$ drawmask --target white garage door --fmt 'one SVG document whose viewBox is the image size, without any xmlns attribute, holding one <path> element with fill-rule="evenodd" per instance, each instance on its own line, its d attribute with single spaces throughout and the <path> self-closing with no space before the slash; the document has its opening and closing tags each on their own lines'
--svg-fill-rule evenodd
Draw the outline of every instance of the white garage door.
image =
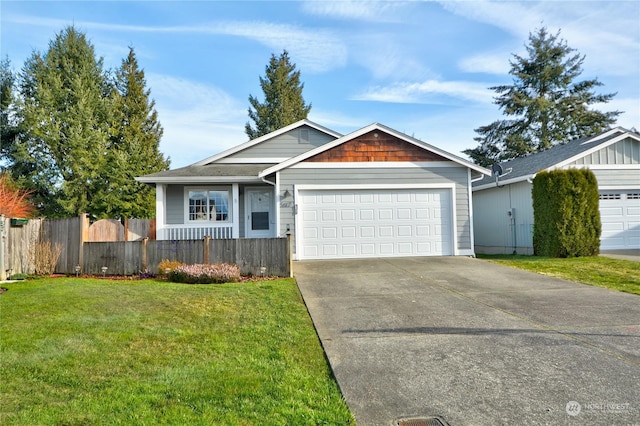
<svg viewBox="0 0 640 426">
<path fill-rule="evenodd" d="M 453 254 L 451 215 L 451 191 L 447 189 L 381 189 L 379 190 L 301 190 L 298 195 L 298 226 L 300 239 L 297 246 L 299 259 L 315 259 L 449 255 Z"/>
<path fill-rule="evenodd" d="M 600 210 L 602 227 L 601 242 L 601 250 L 630 249 L 640 249 L 640 189 L 635 190 L 619 191 L 600 191 Z"/>
</svg>

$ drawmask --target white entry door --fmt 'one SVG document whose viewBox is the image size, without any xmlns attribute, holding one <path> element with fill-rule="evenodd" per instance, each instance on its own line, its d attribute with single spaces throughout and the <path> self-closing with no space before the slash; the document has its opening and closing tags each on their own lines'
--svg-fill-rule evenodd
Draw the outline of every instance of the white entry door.
<svg viewBox="0 0 640 426">
<path fill-rule="evenodd" d="M 245 193 L 246 219 L 245 232 L 247 238 L 269 238 L 275 236 L 275 223 L 274 210 L 273 189 L 268 188 L 246 188 Z"/>
<path fill-rule="evenodd" d="M 317 190 L 300 190 L 298 199 L 297 252 L 298 259 L 322 259 L 413 256 L 436 256 L 453 254 L 452 216 L 452 199 L 450 189 L 413 189 Z"/>
</svg>

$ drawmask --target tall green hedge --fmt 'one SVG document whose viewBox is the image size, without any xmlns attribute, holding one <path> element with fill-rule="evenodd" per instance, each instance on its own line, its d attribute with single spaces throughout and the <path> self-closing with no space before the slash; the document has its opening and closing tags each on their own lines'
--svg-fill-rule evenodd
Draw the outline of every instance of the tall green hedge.
<svg viewBox="0 0 640 426">
<path fill-rule="evenodd" d="M 589 169 L 570 169 L 538 173 L 534 179 L 532 193 L 534 213 L 534 232 L 533 237 L 534 253 L 541 256 L 562 257 L 594 256 L 599 253 L 601 229 L 601 224 L 599 210 L 599 197 L 597 181 L 595 176 Z"/>
</svg>

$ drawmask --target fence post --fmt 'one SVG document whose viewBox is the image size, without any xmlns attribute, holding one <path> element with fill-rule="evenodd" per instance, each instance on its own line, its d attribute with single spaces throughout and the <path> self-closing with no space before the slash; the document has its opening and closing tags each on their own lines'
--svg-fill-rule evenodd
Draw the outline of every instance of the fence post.
<svg viewBox="0 0 640 426">
<path fill-rule="evenodd" d="M 147 243 L 149 239 L 150 238 L 146 237 L 142 240 L 142 254 L 141 258 L 142 264 L 142 272 L 147 271 L 148 267 L 147 252 Z"/>
<path fill-rule="evenodd" d="M 288 259 L 289 273 L 289 277 L 293 277 L 294 276 L 293 269 L 293 239 L 291 233 L 287 233 L 286 235 L 287 241 L 287 253 Z"/>
<path fill-rule="evenodd" d="M 211 239 L 211 237 L 207 235 L 207 236 L 204 237 L 203 260 L 204 264 L 210 264 L 210 245 L 209 243 Z"/>
<path fill-rule="evenodd" d="M 78 263 L 84 270 L 84 242 L 88 241 L 89 233 L 89 221 L 87 213 L 82 213 L 79 217 L 80 224 L 79 229 L 79 256 Z"/>
</svg>

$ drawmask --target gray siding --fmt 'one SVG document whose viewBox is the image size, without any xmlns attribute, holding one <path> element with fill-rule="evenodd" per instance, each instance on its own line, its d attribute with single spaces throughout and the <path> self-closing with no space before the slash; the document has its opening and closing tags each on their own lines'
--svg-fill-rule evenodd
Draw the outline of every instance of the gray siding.
<svg viewBox="0 0 640 426">
<path fill-rule="evenodd" d="M 509 185 L 473 192 L 474 234 L 475 252 L 489 254 L 510 254 L 515 251 L 519 254 L 533 254 L 533 209 L 531 193 L 532 185 L 525 181 Z M 512 210 L 512 216 L 507 215 Z"/>
<path fill-rule="evenodd" d="M 334 137 L 307 126 L 303 126 L 293 130 L 226 157 L 228 159 L 259 158 L 290 158 L 296 156 L 335 139 Z"/>
<path fill-rule="evenodd" d="M 613 187 L 628 186 L 640 188 L 640 170 L 615 169 L 613 170 L 592 170 L 597 179 L 599 187 L 606 186 Z"/>
<path fill-rule="evenodd" d="M 640 143 L 630 138 L 628 138 L 579 159 L 571 164 L 576 165 L 588 165 L 592 164 L 605 165 L 617 165 L 640 164 Z"/>
<path fill-rule="evenodd" d="M 306 184 L 329 185 L 352 184 L 372 185 L 376 183 L 385 184 L 432 184 L 455 183 L 456 193 L 456 202 L 457 249 L 462 250 L 472 250 L 468 188 L 468 168 L 459 166 L 427 168 L 383 168 L 379 169 L 367 168 L 348 168 L 340 167 L 333 169 L 286 169 L 280 172 L 280 196 L 288 189 L 293 194 L 294 184 Z M 295 199 L 293 203 L 281 202 L 280 215 L 280 228 L 282 233 L 286 232 L 287 226 L 294 230 L 294 213 Z"/>
<path fill-rule="evenodd" d="M 166 197 L 166 224 L 183 224 L 185 220 L 184 217 L 185 202 L 184 197 L 184 185 L 168 185 Z"/>
</svg>

